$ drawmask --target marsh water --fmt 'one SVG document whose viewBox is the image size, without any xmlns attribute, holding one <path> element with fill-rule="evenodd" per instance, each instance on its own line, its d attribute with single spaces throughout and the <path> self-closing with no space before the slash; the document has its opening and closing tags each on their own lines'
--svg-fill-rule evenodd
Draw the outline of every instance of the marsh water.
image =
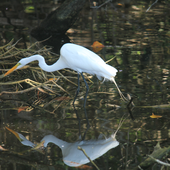
<svg viewBox="0 0 170 170">
<path fill-rule="evenodd" d="M 106 140 L 112 136 L 116 131 L 123 118 L 124 121 L 116 135 L 116 139 L 119 143 L 119 145 L 109 150 L 104 154 L 93 161 L 102 170 L 114 169 L 113 170 L 126 169 L 130 169 L 137 166 L 150 154 L 154 151 L 154 147 L 159 142 L 162 147 L 169 147 L 170 130 L 169 132 L 170 122 L 169 114 L 170 110 L 169 100 L 170 86 L 169 74 L 170 64 L 170 53 L 169 49 L 170 39 L 170 24 L 169 1 L 159 1 L 151 6 L 155 1 L 142 1 L 138 2 L 132 1 L 111 2 L 99 1 L 96 2 L 88 1 L 80 13 L 75 22 L 66 34 L 70 42 L 81 45 L 92 50 L 91 46 L 94 41 L 98 41 L 106 46 L 96 54 L 100 56 L 106 61 L 113 59 L 107 63 L 113 66 L 118 70 L 115 80 L 124 95 L 133 99 L 131 103 L 122 101 L 114 83 L 107 81 L 103 82 L 98 80 L 95 76 L 84 74 L 89 86 L 89 92 L 87 97 L 86 110 L 88 117 L 90 127 L 86 132 L 87 126 L 87 121 L 84 114 L 85 110 L 83 106 L 86 89 L 82 77 L 80 80 L 80 92 L 75 102 L 76 111 L 72 105 L 77 87 L 77 73 L 67 69 L 62 70 L 58 72 L 46 73 L 38 68 L 37 62 L 35 62 L 28 67 L 14 72 L 0 80 L 0 120 L 1 124 L 0 137 L 0 144 L 3 148 L 0 152 L 0 169 L 4 170 L 51 169 L 78 169 L 67 165 L 63 161 L 64 156 L 60 148 L 56 144 L 49 143 L 48 146 L 40 151 L 32 150 L 30 146 L 26 146 L 22 144 L 23 139 L 14 135 L 7 127 L 18 133 L 22 134 L 25 138 L 36 145 L 47 135 L 52 135 L 63 141 L 70 143 L 81 142 L 83 136 L 85 141 Z M 45 17 L 51 11 L 61 5 L 60 1 L 41 1 L 20 2 L 24 8 L 25 16 L 18 15 L 19 9 L 16 13 L 14 4 L 19 4 L 6 1 L 1 4 L 1 19 L 0 23 L 1 33 L 1 46 L 7 44 L 14 37 L 14 43 L 18 41 L 15 47 L 20 50 L 28 48 L 37 41 L 30 36 L 30 30 L 37 26 Z M 1 75 L 18 62 L 20 58 L 28 56 L 28 50 L 25 56 L 23 50 L 22 54 L 10 58 L 10 64 L 7 58 L 3 58 L 7 52 L 1 49 L 0 67 Z M 54 50 L 46 51 L 46 60 L 49 65 L 58 60 L 58 56 L 54 54 L 59 50 Z M 160 164 L 154 163 L 147 169 L 169 169 Z M 96 169 L 92 163 L 88 163 L 86 167 L 80 167 L 86 169 Z M 168 163 L 169 154 L 160 160 Z M 36 50 L 49 47 L 44 47 L 37 44 Z M 73 151 L 69 154 L 73 155 L 77 152 Z M 80 120 L 77 119 L 76 112 L 79 116 Z M 153 114 L 158 116 L 149 117 Z M 29 18 L 32 22 L 28 23 Z M 56 79 L 48 81 L 55 77 Z M 134 119 L 129 115 L 132 114 Z M 53 55 L 55 58 L 49 57 Z"/>
</svg>

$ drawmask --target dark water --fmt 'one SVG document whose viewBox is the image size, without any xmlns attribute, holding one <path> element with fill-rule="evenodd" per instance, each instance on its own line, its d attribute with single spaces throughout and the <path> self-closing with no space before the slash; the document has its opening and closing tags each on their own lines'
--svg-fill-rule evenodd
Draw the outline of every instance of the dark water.
<svg viewBox="0 0 170 170">
<path fill-rule="evenodd" d="M 87 100 L 86 110 L 89 118 L 90 128 L 85 136 L 85 140 L 92 140 L 96 139 L 103 134 L 103 138 L 109 138 L 116 130 L 123 116 L 126 118 L 118 132 L 116 138 L 120 145 L 115 148 L 111 149 L 102 156 L 94 161 L 97 166 L 101 169 L 131 169 L 141 163 L 145 156 L 152 153 L 156 144 L 159 141 L 162 147 L 169 147 L 169 94 L 170 90 L 169 71 L 170 64 L 169 53 L 169 1 L 158 1 L 147 13 L 146 10 L 154 2 L 142 1 L 139 2 L 132 1 L 117 3 L 110 2 L 97 9 L 90 8 L 91 4 L 87 3 L 80 13 L 80 15 L 70 30 L 68 30 L 67 35 L 73 43 L 82 45 L 89 48 L 94 41 L 99 41 L 107 46 L 98 53 L 105 61 L 115 57 L 109 64 L 120 70 L 115 78 L 119 87 L 125 96 L 129 95 L 133 97 L 133 102 L 135 106 L 130 110 L 135 118 L 134 122 L 129 115 L 129 111 L 126 104 L 121 100 L 116 88 L 112 82 L 106 82 L 102 83 L 95 77 L 87 75 L 85 76 L 90 88 Z M 33 87 L 29 84 L 24 82 L 11 85 L 7 85 L 1 84 L 13 81 L 18 81 L 27 78 L 40 83 L 46 82 L 47 78 L 54 77 L 49 73 L 44 73 L 40 70 L 35 71 L 32 67 L 37 67 L 37 64 L 33 64 L 31 68 L 16 72 L 1 80 L 0 99 L 1 104 L 0 117 L 1 126 L 0 137 L 0 145 L 8 150 L 0 152 L 0 169 L 77 169 L 68 166 L 63 162 L 63 158 L 61 150 L 58 146 L 51 144 L 42 152 L 30 150 L 30 146 L 25 146 L 10 132 L 4 127 L 7 127 L 21 134 L 35 144 L 39 143 L 44 136 L 51 134 L 64 141 L 72 143 L 76 142 L 79 138 L 79 126 L 75 111 L 72 104 L 77 87 L 77 74 L 66 70 L 59 71 L 66 77 L 64 78 L 57 72 L 54 73 L 59 80 L 55 83 L 49 82 L 40 88 L 46 91 L 34 89 L 30 91 L 21 93 L 1 93 L 5 91 L 10 92 L 15 92 Z M 16 42 L 20 37 L 24 38 L 16 45 L 20 48 L 28 47 L 33 40 L 28 33 L 36 25 L 26 24 L 20 25 L 8 24 L 1 24 L 1 46 L 7 43 L 14 37 Z M 86 130 L 87 123 L 85 118 L 83 105 L 85 92 L 85 84 L 81 78 L 81 87 L 79 95 L 75 103 L 76 108 L 81 120 L 81 131 L 82 137 Z M 52 10 L 50 6 L 46 7 L 48 0 L 37 4 L 27 2 L 23 3 L 24 7 L 34 5 L 39 7 L 39 14 L 47 14 Z M 5 4 L 7 12 L 13 13 L 7 17 L 17 19 L 17 16 L 11 15 L 15 12 L 10 3 L 7 2 L 2 5 L 3 12 Z M 4 74 L 4 68 L 10 68 L 15 64 L 7 65 L 2 62 L 7 60 L 1 57 L 1 70 Z M 36 10 L 31 14 L 26 14 L 34 21 L 38 23 Z M 155 164 L 147 169 L 155 168 L 161 169 L 162 165 Z M 163 117 L 160 118 L 151 118 L 152 113 Z M 50 63 L 57 61 L 50 58 L 46 60 Z M 41 15 L 40 21 L 46 16 Z M 88 165 L 95 169 L 92 163 Z M 105 2 L 99 1 L 98 5 Z M 167 157 L 162 161 L 167 162 Z M 2 11 L 0 17 L 4 17 Z M 20 60 L 16 57 L 15 61 Z M 55 94 L 50 91 L 51 89 Z"/>
</svg>

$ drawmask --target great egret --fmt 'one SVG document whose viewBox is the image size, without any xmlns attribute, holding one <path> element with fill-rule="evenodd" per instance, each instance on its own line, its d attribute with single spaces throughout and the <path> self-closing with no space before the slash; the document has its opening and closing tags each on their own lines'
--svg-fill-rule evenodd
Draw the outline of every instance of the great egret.
<svg viewBox="0 0 170 170">
<path fill-rule="evenodd" d="M 127 100 L 121 92 L 114 78 L 116 75 L 117 71 L 118 70 L 113 67 L 105 63 L 103 59 L 93 52 L 79 45 L 78 45 L 71 43 L 66 43 L 61 47 L 60 52 L 60 56 L 59 60 L 55 63 L 51 65 L 47 65 L 43 56 L 37 54 L 26 58 L 21 59 L 16 65 L 3 75 L 6 76 L 15 70 L 21 68 L 27 64 L 33 61 L 38 60 L 39 62 L 39 67 L 45 71 L 50 72 L 52 72 L 66 68 L 68 68 L 74 70 L 78 73 L 78 86 L 75 98 L 74 97 L 73 106 L 75 101 L 75 100 L 79 92 L 80 87 L 79 80 L 79 74 L 81 74 L 85 83 L 86 87 L 86 93 L 84 103 L 84 108 L 86 104 L 86 100 L 89 88 L 87 83 L 82 73 L 85 72 L 94 75 L 96 75 L 100 81 L 103 76 L 104 80 L 109 80 L 115 83 L 116 86 L 120 95 L 123 100 Z"/>
</svg>

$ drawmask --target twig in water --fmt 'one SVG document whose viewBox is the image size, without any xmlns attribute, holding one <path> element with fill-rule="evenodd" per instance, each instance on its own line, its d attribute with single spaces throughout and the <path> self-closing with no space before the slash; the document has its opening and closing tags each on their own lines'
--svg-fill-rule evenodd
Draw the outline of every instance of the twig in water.
<svg viewBox="0 0 170 170">
<path fill-rule="evenodd" d="M 131 119 L 134 120 L 134 119 L 130 106 L 131 102 L 132 104 L 133 98 L 134 97 L 132 97 L 129 102 L 127 106 L 127 108 L 130 114 Z"/>
<path fill-rule="evenodd" d="M 148 12 L 151 7 L 159 1 L 157 0 L 145 11 Z"/>
<path fill-rule="evenodd" d="M 96 168 L 98 170 L 100 170 L 97 166 L 89 157 L 86 153 L 84 149 L 83 149 L 79 146 L 78 145 L 78 149 L 82 151 L 84 154 L 89 160 Z"/>
<path fill-rule="evenodd" d="M 38 88 L 37 86 L 33 87 L 27 89 L 14 92 L 4 91 L 3 90 L 0 94 L 0 96 L 3 94 L 14 94 L 25 93 Z"/>
<path fill-rule="evenodd" d="M 112 0 L 107 0 L 107 1 L 100 5 L 101 6 L 96 6 L 90 8 L 96 8 L 97 9 L 101 7 L 107 3 L 111 1 Z"/>
<path fill-rule="evenodd" d="M 139 166 L 138 164 L 138 168 L 141 170 L 144 170 Z"/>
<path fill-rule="evenodd" d="M 13 38 L 9 43 L 5 45 L 0 47 L 0 49 L 3 49 L 9 46 L 11 46 L 14 40 Z"/>
<path fill-rule="evenodd" d="M 147 155 L 158 163 L 166 166 L 170 166 L 170 164 L 163 162 L 157 159 L 150 155 Z"/>
<path fill-rule="evenodd" d="M 57 71 L 62 77 L 68 81 L 76 86 L 78 85 L 68 79 L 65 77 L 67 76 L 65 76 L 58 71 Z"/>
<path fill-rule="evenodd" d="M 14 46 L 23 38 L 21 38 L 15 42 L 12 46 Z"/>
<path fill-rule="evenodd" d="M 52 81 L 55 85 L 63 91 L 65 92 L 69 95 L 70 95 L 68 91 L 67 91 L 59 85 L 54 81 Z"/>
<path fill-rule="evenodd" d="M 117 58 L 115 57 L 117 56 L 113 57 L 105 62 L 105 63 L 109 63 L 111 61 L 115 58 Z"/>
</svg>

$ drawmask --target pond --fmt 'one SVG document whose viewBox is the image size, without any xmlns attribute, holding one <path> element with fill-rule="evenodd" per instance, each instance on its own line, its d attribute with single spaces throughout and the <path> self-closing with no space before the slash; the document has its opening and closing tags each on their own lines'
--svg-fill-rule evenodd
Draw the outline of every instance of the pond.
<svg viewBox="0 0 170 170">
<path fill-rule="evenodd" d="M 75 101 L 75 109 L 73 106 L 73 101 L 76 93 L 78 80 L 76 71 L 65 69 L 50 73 L 44 71 L 39 68 L 37 62 L 30 63 L 22 69 L 16 71 L 3 78 L 3 74 L 11 68 L 22 58 L 38 53 L 45 57 L 47 64 L 52 64 L 58 60 L 60 46 L 58 45 L 52 47 L 52 42 L 47 44 L 36 41 L 30 34 L 31 30 L 35 28 L 49 13 L 61 5 L 62 1 L 24 1 L 15 3 L 11 3 L 7 1 L 1 4 L 1 38 L 0 69 L 1 73 L 0 90 L 0 101 L 1 105 L 0 114 L 1 119 L 0 144 L 1 148 L 0 155 L 0 169 L 15 169 L 19 170 L 36 169 L 66 169 L 96 169 L 95 164 L 100 170 L 111 169 L 115 170 L 134 169 L 169 169 L 166 165 L 161 164 L 150 158 L 153 162 L 148 165 L 140 165 L 144 160 L 155 151 L 155 146 L 159 143 L 162 148 L 165 148 L 165 153 L 169 153 L 169 139 L 170 135 L 169 126 L 170 122 L 169 113 L 170 109 L 169 100 L 170 85 L 169 74 L 170 65 L 169 50 L 170 37 L 169 1 L 129 1 L 114 2 L 110 1 L 88 1 L 80 11 L 77 18 L 63 37 L 58 38 L 60 45 L 65 43 L 69 41 L 75 44 L 78 44 L 91 50 L 95 50 L 91 46 L 93 42 L 98 41 L 104 45 L 104 46 L 97 54 L 110 65 L 115 67 L 118 71 L 115 80 L 124 96 L 129 100 L 127 101 L 122 100 L 114 83 L 109 81 L 99 81 L 96 76 L 83 73 L 89 87 L 87 98 L 86 108 L 83 107 L 86 87 L 82 77 L 80 77 L 80 91 Z M 169 163 L 168 155 L 159 153 L 156 158 L 164 162 Z M 84 149 L 86 153 L 76 148 L 79 146 Z M 94 162 L 94 164 L 87 159 L 88 155 Z M 87 121 L 90 125 L 90 129 L 87 128 Z M 85 113 L 87 113 L 88 121 L 86 119 Z M 23 11 L 25 15 L 21 15 Z"/>
</svg>

